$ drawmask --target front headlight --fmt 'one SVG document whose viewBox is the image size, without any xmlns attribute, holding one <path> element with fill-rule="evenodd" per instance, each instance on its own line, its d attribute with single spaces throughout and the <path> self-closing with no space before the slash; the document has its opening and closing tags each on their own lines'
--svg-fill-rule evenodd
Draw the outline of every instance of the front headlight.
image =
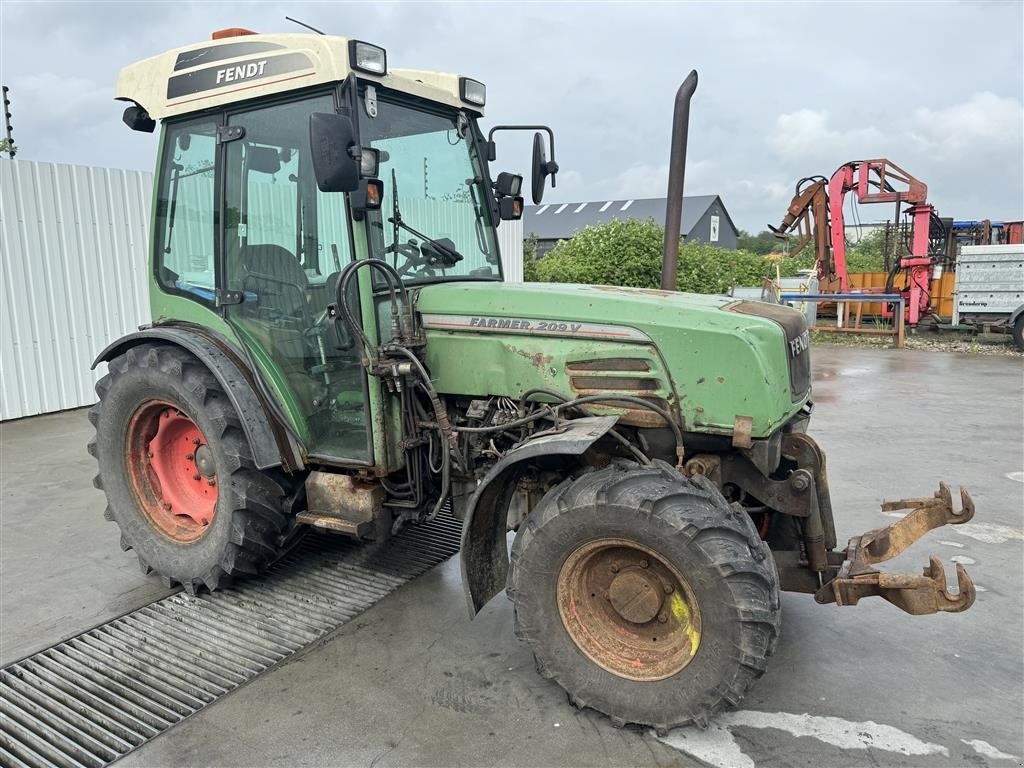
<svg viewBox="0 0 1024 768">
<path fill-rule="evenodd" d="M 484 84 L 478 81 L 469 78 L 460 77 L 460 96 L 463 101 L 483 107 L 486 101 L 486 89 Z"/>
<path fill-rule="evenodd" d="M 349 55 L 351 68 L 372 74 L 383 75 L 387 73 L 386 51 L 381 47 L 357 40 L 349 40 Z"/>
</svg>

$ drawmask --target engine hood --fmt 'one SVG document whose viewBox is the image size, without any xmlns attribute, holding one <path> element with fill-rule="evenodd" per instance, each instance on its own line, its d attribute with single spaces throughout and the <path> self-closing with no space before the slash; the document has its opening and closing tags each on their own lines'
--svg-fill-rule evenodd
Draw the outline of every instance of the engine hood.
<svg viewBox="0 0 1024 768">
<path fill-rule="evenodd" d="M 800 370 L 809 369 L 805 327 L 800 313 L 782 307 L 721 297 L 642 289 L 567 284 L 467 282 L 430 285 L 419 290 L 417 307 L 429 332 L 428 359 L 440 391 L 474 395 L 506 394 L 514 397 L 532 386 L 548 386 L 568 393 L 584 391 L 578 384 L 580 370 L 586 370 L 589 385 L 623 373 L 621 359 L 647 359 L 647 370 L 640 375 L 656 379 L 658 397 L 677 405 L 686 429 L 731 434 L 739 416 L 751 418 L 753 437 L 768 435 L 801 408 L 810 394 L 806 376 L 793 376 L 793 359 Z M 635 394 L 656 395 L 647 381 Z M 639 363 L 625 366 L 626 371 L 638 371 Z M 601 360 L 617 361 L 602 370 Z"/>
</svg>

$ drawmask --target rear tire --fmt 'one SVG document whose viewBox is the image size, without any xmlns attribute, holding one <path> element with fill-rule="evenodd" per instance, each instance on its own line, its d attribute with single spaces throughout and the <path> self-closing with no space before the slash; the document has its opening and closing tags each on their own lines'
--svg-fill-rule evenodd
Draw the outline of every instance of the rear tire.
<svg viewBox="0 0 1024 768">
<path fill-rule="evenodd" d="M 688 480 L 663 461 L 648 467 L 623 461 L 563 483 L 547 494 L 521 527 L 513 545 L 507 593 L 515 606 L 516 634 L 533 649 L 540 674 L 558 681 L 576 707 L 588 706 L 610 716 L 614 725 L 634 724 L 652 726 L 660 732 L 688 723 L 706 726 L 711 715 L 727 705 L 736 706 L 754 681 L 764 673 L 767 659 L 774 651 L 780 627 L 779 579 L 771 554 L 746 513 L 728 504 L 715 486 L 701 476 Z M 610 575 L 628 573 L 633 583 L 625 586 Z M 576 573 L 593 561 L 592 572 L 581 580 Z M 606 607 L 601 607 L 602 579 L 611 579 L 610 588 L 603 592 Z M 605 547 L 606 558 L 589 555 Z M 669 596 L 658 595 L 659 584 Z"/>
<path fill-rule="evenodd" d="M 109 363 L 109 373 L 95 385 L 100 401 L 88 412 L 97 434 L 88 447 L 100 467 L 93 484 L 106 493 L 107 506 L 103 516 L 120 527 L 122 550 L 135 550 L 143 573 L 154 571 L 169 585 L 179 583 L 192 594 L 203 585 L 212 591 L 228 584 L 235 575 L 257 573 L 280 555 L 280 543 L 293 521 L 284 506 L 289 483 L 283 472 L 257 470 L 237 414 L 215 377 L 196 358 L 176 346 L 147 344 L 133 347 Z M 158 464 L 161 448 L 171 439 L 158 438 L 162 418 L 180 428 L 172 436 L 178 454 L 195 441 L 205 452 L 172 457 L 175 470 L 187 465 L 183 477 L 167 477 L 168 470 Z M 209 503 L 210 509 L 196 512 Z"/>
<path fill-rule="evenodd" d="M 1024 313 L 1016 318 L 1012 331 L 1012 336 L 1015 347 L 1020 351 L 1024 353 Z"/>
</svg>

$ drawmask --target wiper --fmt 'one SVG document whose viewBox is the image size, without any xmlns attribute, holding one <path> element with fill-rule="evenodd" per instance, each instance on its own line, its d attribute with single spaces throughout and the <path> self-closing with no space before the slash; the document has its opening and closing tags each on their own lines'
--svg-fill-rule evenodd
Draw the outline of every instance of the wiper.
<svg viewBox="0 0 1024 768">
<path fill-rule="evenodd" d="M 432 246 L 433 253 L 428 255 L 435 258 L 440 266 L 449 268 L 454 266 L 465 257 L 457 251 L 453 242 L 447 238 L 436 239 L 426 235 L 404 222 L 401 215 L 396 174 L 394 167 L 392 173 L 393 216 L 387 220 L 393 225 L 393 241 L 386 251 L 397 252 L 398 246 L 399 229 L 404 230 L 428 243 Z"/>
</svg>

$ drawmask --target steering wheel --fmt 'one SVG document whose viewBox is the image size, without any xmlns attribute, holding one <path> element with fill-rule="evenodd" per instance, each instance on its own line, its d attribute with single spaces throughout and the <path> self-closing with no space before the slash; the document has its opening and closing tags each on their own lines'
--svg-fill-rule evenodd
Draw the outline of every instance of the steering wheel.
<svg viewBox="0 0 1024 768">
<path fill-rule="evenodd" d="M 396 269 L 400 277 L 404 277 L 413 271 L 417 271 L 426 276 L 434 276 L 430 259 L 424 254 L 416 240 L 412 239 L 405 243 L 396 243 L 388 247 L 389 251 L 404 257 L 404 263 Z"/>
</svg>

